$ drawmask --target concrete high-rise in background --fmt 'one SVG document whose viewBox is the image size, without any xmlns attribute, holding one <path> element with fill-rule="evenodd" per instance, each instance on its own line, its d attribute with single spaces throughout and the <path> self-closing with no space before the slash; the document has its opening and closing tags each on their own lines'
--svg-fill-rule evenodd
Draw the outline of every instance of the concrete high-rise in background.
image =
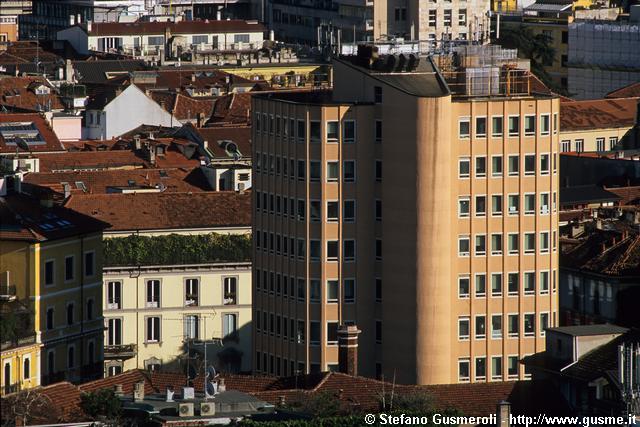
<svg viewBox="0 0 640 427">
<path fill-rule="evenodd" d="M 395 378 L 398 382 L 423 384 L 504 380 L 526 377 L 518 362 L 521 357 L 544 350 L 544 328 L 558 323 L 557 253 L 558 124 L 559 100 L 525 71 L 514 69 L 515 52 L 479 46 L 460 49 L 454 64 L 450 57 L 436 57 L 438 63 L 414 56 L 376 57 L 375 53 L 362 48 L 358 56 L 334 59 L 334 91 L 271 94 L 253 97 L 254 201 L 254 371 L 278 375 L 338 369 L 338 329 L 341 324 L 359 327 L 359 374 Z"/>
</svg>

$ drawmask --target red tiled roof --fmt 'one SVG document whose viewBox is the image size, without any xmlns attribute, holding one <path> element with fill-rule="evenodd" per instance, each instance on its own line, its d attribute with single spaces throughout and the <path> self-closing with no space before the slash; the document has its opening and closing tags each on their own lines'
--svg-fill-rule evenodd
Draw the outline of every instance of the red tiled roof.
<svg viewBox="0 0 640 427">
<path fill-rule="evenodd" d="M 251 196 L 249 192 L 244 193 L 228 192 L 173 193 L 161 193 L 114 194 L 102 195 L 72 195 L 66 202 L 67 207 L 92 216 L 110 224 L 107 231 L 151 230 L 181 229 L 188 228 L 245 227 L 251 227 Z"/>
<path fill-rule="evenodd" d="M 123 23 L 112 22 L 92 23 L 92 30 L 88 33 L 92 36 L 140 35 L 151 34 L 164 35 L 165 30 L 170 30 L 171 34 L 201 34 L 222 33 L 245 32 L 263 32 L 267 29 L 261 24 L 256 21 L 230 20 L 212 20 L 210 21 L 198 20 L 196 21 L 164 22 L 145 22 Z"/>
<path fill-rule="evenodd" d="M 252 92 L 246 92 L 244 93 L 235 93 L 217 98 L 215 103 L 213 112 L 207 124 L 209 126 L 233 125 L 250 123 L 250 113 Z"/>
<path fill-rule="evenodd" d="M 201 114 L 206 118 L 210 117 L 212 113 L 215 101 L 212 99 L 195 99 L 178 93 L 174 93 L 163 91 L 151 91 L 150 95 L 152 99 L 179 120 L 188 120 L 197 121 L 198 115 Z"/>
<path fill-rule="evenodd" d="M 41 186 L 46 186 L 58 192 L 63 193 L 63 182 L 70 184 L 73 194 L 81 194 L 85 191 L 92 194 L 105 194 L 114 191 L 109 188 L 120 187 L 137 187 L 152 188 L 160 185 L 166 192 L 197 192 L 209 190 L 206 178 L 199 168 L 194 169 L 147 169 L 87 171 L 44 173 L 30 173 L 25 176 L 24 182 Z M 75 182 L 83 182 L 85 190 L 76 188 Z"/>
<path fill-rule="evenodd" d="M 46 80 L 40 77 L 0 77 L 0 105 L 12 111 L 23 112 L 35 112 L 42 111 L 50 106 L 51 110 L 60 110 L 65 109 L 60 97 L 56 92 L 52 87 L 50 95 L 36 95 L 34 91 L 28 87 L 34 83 L 39 83 L 44 85 L 50 87 Z"/>
<path fill-rule="evenodd" d="M 128 150 L 114 150 L 110 151 L 80 151 L 56 153 L 39 154 L 40 164 L 40 172 L 65 171 L 70 171 L 80 169 L 116 169 L 129 167 L 130 168 L 140 168 L 148 166 L 148 162 L 144 159 L 138 156 L 135 152 Z"/>
<path fill-rule="evenodd" d="M 640 97 L 640 82 L 636 82 L 610 92 L 604 98 L 623 98 L 636 97 Z"/>
<path fill-rule="evenodd" d="M 34 41 L 15 41 L 9 43 L 5 51 L 0 52 L 0 64 L 15 64 L 26 63 L 31 64 L 35 63 L 36 59 L 41 62 L 54 62 L 62 57 L 44 50 L 41 45 Z"/>
<path fill-rule="evenodd" d="M 235 127 L 213 127 L 197 128 L 196 130 L 204 140 L 208 142 L 208 147 L 215 157 L 224 158 L 228 158 L 226 151 L 218 142 L 225 140 L 230 140 L 237 144 L 239 150 L 243 157 L 247 158 L 251 158 L 252 154 L 251 137 L 251 126 L 237 126 Z"/>
<path fill-rule="evenodd" d="M 619 99 L 602 99 L 581 101 L 561 102 L 560 109 L 561 131 L 574 131 L 605 128 L 616 128 L 633 127 L 635 120 L 638 106 L 639 98 L 621 98 Z"/>
<path fill-rule="evenodd" d="M 619 202 L 621 206 L 628 205 L 640 205 L 640 186 L 628 186 L 626 187 L 605 187 L 606 190 L 615 194 L 622 198 Z"/>
<path fill-rule="evenodd" d="M 21 113 L 19 114 L 0 114 L 0 123 L 22 123 L 33 123 L 42 137 L 45 143 L 40 145 L 30 145 L 31 152 L 47 152 L 62 151 L 64 148 L 60 141 L 44 117 L 38 113 Z M 16 145 L 7 145 L 5 140 L 0 134 L 0 153 L 16 153 Z M 20 149 L 21 153 L 24 150 Z"/>
</svg>

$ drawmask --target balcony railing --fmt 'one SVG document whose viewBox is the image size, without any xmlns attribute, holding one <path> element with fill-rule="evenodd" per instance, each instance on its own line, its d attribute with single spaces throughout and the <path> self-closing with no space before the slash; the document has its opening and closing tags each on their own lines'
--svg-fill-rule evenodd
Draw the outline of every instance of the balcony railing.
<svg viewBox="0 0 640 427">
<path fill-rule="evenodd" d="M 134 357 L 136 354 L 137 349 L 136 344 L 126 344 L 124 345 L 105 345 L 104 350 L 104 358 L 112 360 L 115 359 L 121 360 L 122 359 L 128 359 Z"/>
<path fill-rule="evenodd" d="M 0 286 L 0 301 L 12 301 L 16 299 L 16 285 L 4 284 Z"/>
<path fill-rule="evenodd" d="M 20 338 L 16 340 L 11 341 L 4 341 L 0 342 L 0 351 L 4 351 L 10 348 L 14 348 L 29 345 L 36 344 L 36 335 L 31 335 L 33 336 L 28 336 Z"/>
</svg>

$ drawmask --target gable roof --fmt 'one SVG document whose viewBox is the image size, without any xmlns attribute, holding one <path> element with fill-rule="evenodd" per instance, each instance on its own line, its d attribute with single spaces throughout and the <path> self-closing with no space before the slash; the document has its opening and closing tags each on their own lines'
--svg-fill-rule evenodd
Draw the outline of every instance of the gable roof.
<svg viewBox="0 0 640 427">
<path fill-rule="evenodd" d="M 45 79 L 41 77 L 4 77 L 0 76 L 0 105 L 9 111 L 24 112 L 35 112 L 53 110 L 61 110 L 65 108 L 60 97 L 55 89 L 51 87 Z M 50 94 L 40 95 L 36 95 L 32 89 L 34 83 L 40 84 L 51 88 Z"/>
<path fill-rule="evenodd" d="M 185 193 L 147 193 L 125 194 L 73 195 L 67 200 L 65 206 L 108 223 L 107 232 L 139 230 L 161 230 L 238 227 L 247 228 L 251 227 L 251 192 L 241 193 L 221 191 L 219 192 Z"/>
<path fill-rule="evenodd" d="M 252 158 L 251 133 L 251 126 L 230 126 L 228 127 L 214 127 L 196 128 L 196 132 L 201 136 L 203 140 L 208 142 L 208 148 L 213 154 L 215 158 L 221 158 L 225 159 L 229 157 L 224 148 L 218 141 L 228 140 L 234 142 L 237 146 L 243 158 Z"/>
<path fill-rule="evenodd" d="M 108 151 L 79 151 L 39 154 L 38 157 L 40 161 L 40 172 L 73 171 L 73 170 L 102 169 L 137 168 L 148 166 L 148 161 L 138 156 L 135 152 L 128 150 L 110 150 Z"/>
<path fill-rule="evenodd" d="M 7 126 L 14 123 L 20 127 L 25 127 L 29 128 L 29 132 L 37 131 L 42 138 L 42 143 L 32 144 L 28 144 L 31 152 L 50 152 L 63 151 L 64 147 L 42 114 L 38 113 L 22 113 L 18 114 L 0 114 L 0 130 Z M 13 140 L 8 142 L 0 132 L 0 153 L 15 153 L 17 147 Z M 22 148 L 20 151 L 24 151 Z"/>
<path fill-rule="evenodd" d="M 615 202 L 620 200 L 620 196 L 602 188 L 601 186 L 593 185 L 582 185 L 584 186 L 562 187 L 560 189 L 560 205 L 565 206 L 577 204 L 599 203 L 606 202 Z"/>
<path fill-rule="evenodd" d="M 196 20 L 192 21 L 166 22 L 144 22 L 140 21 L 131 23 L 110 22 L 92 23 L 91 30 L 87 33 L 92 36 L 104 36 L 162 34 L 169 30 L 171 34 L 200 34 L 223 33 L 246 32 L 263 32 L 267 29 L 261 24 L 256 21 L 232 20 Z"/>
<path fill-rule="evenodd" d="M 561 132 L 609 128 L 622 128 L 634 126 L 638 105 L 640 98 L 619 98 L 617 99 L 602 99 L 579 101 L 561 102 L 560 107 L 560 128 Z"/>
<path fill-rule="evenodd" d="M 636 97 L 640 97 L 640 82 L 635 82 L 621 88 L 612 91 L 605 95 L 605 98 L 623 98 Z"/>
</svg>

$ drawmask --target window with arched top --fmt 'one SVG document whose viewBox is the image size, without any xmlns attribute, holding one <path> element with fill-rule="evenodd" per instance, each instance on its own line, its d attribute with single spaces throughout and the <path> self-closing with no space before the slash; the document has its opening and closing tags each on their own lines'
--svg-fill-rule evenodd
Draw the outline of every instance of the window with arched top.
<svg viewBox="0 0 640 427">
<path fill-rule="evenodd" d="M 25 358 L 23 362 L 23 379 L 28 380 L 30 377 L 30 360 L 29 358 Z"/>
</svg>

